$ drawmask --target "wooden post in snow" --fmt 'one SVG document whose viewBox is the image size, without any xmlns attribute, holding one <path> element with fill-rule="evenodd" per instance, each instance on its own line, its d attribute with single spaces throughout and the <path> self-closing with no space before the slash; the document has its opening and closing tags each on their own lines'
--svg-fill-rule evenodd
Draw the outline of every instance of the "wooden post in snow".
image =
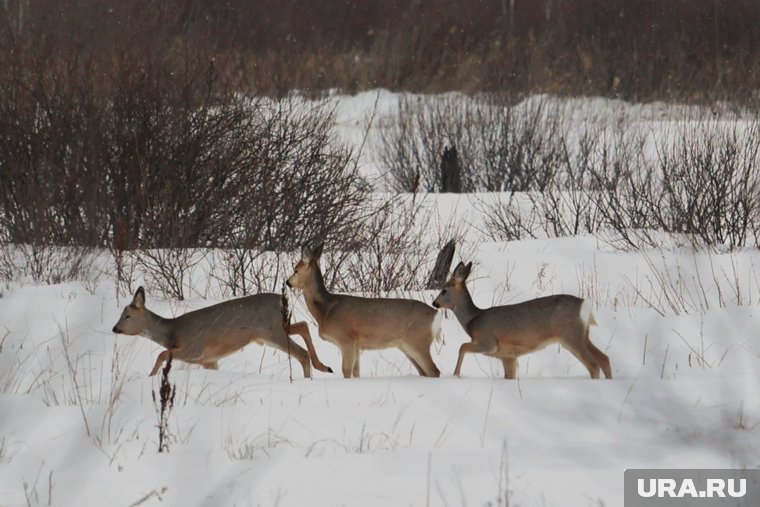
<svg viewBox="0 0 760 507">
<path fill-rule="evenodd" d="M 445 147 L 441 161 L 441 174 L 442 182 L 441 191 L 445 193 L 449 192 L 454 193 L 462 193 L 461 171 L 455 146 Z"/>
<path fill-rule="evenodd" d="M 436 262 L 427 282 L 426 288 L 433 290 L 440 290 L 447 279 L 453 259 L 455 248 L 455 241 L 452 239 L 439 251 Z"/>
</svg>

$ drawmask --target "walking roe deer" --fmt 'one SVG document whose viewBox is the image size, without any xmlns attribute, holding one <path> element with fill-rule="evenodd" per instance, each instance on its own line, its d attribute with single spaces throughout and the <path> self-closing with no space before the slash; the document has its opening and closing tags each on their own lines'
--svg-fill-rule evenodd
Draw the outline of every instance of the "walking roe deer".
<svg viewBox="0 0 760 507">
<path fill-rule="evenodd" d="M 360 297 L 331 293 L 326 289 L 319 263 L 323 244 L 313 249 L 307 246 L 302 247 L 302 257 L 295 267 L 295 272 L 287 281 L 288 286 L 302 290 L 308 309 L 317 321 L 320 336 L 327 341 L 334 343 L 341 351 L 343 376 L 347 378 L 360 376 L 360 352 L 364 350 L 394 348 L 400 349 L 422 376 L 439 377 L 440 371 L 433 361 L 430 352 L 430 347 L 434 339 L 441 341 L 441 314 L 426 304 L 415 300 Z"/>
<path fill-rule="evenodd" d="M 155 375 L 169 355 L 174 359 L 201 365 L 207 369 L 218 369 L 218 360 L 239 350 L 252 342 L 268 345 L 289 353 L 301 363 L 306 378 L 311 377 L 310 360 L 319 371 L 333 372 L 318 359 L 306 322 L 300 322 L 288 325 L 286 334 L 281 309 L 281 296 L 277 294 L 257 294 L 228 301 L 186 313 L 176 318 L 164 318 L 145 308 L 145 292 L 141 286 L 134 294 L 132 302 L 124 308 L 120 318 L 113 328 L 113 332 L 128 335 L 141 335 L 168 349 L 160 353 L 150 374 Z M 290 339 L 289 334 L 297 334 L 302 336 L 308 348 L 308 352 Z"/>
<path fill-rule="evenodd" d="M 600 367 L 607 379 L 612 377 L 609 357 L 593 345 L 589 339 L 589 327 L 596 324 L 589 304 L 582 299 L 569 295 L 554 295 L 526 301 L 518 304 L 481 309 L 475 306 L 465 283 L 470 273 L 472 262 L 465 265 L 461 261 L 432 304 L 437 308 L 451 309 L 473 341 L 461 345 L 454 375 L 459 376 L 465 353 L 480 353 L 501 359 L 505 370 L 505 378 L 514 379 L 517 374 L 517 357 L 538 350 L 552 343 L 559 343 L 571 352 L 588 370 L 592 378 L 599 378 Z"/>
</svg>

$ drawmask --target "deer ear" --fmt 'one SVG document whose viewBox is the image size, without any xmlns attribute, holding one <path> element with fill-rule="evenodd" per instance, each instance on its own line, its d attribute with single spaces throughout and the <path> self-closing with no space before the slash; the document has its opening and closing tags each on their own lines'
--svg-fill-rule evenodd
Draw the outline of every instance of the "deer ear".
<svg viewBox="0 0 760 507">
<path fill-rule="evenodd" d="M 132 306 L 139 309 L 144 307 L 145 303 L 145 293 L 144 289 L 141 285 L 135 293 L 133 297 Z"/>
<path fill-rule="evenodd" d="M 311 247 L 307 244 L 303 244 L 305 245 L 302 245 L 301 252 L 302 260 L 307 261 L 309 261 L 312 257 L 312 251 Z"/>
<path fill-rule="evenodd" d="M 472 262 L 469 262 L 464 268 L 463 277 L 463 281 L 464 281 L 469 277 L 471 270 L 472 266 Z"/>
<path fill-rule="evenodd" d="M 462 281 L 466 276 L 465 272 L 466 268 L 466 267 L 463 262 L 460 262 L 453 271 L 452 276 L 455 280 Z"/>
<path fill-rule="evenodd" d="M 321 243 L 314 247 L 312 254 L 312 259 L 315 260 L 319 260 L 321 257 L 324 245 L 324 243 Z"/>
</svg>

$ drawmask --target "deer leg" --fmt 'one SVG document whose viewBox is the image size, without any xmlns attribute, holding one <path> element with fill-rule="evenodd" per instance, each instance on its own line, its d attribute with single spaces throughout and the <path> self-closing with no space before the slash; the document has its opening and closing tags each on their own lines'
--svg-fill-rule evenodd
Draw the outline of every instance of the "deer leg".
<svg viewBox="0 0 760 507">
<path fill-rule="evenodd" d="M 425 376 L 425 372 L 415 360 L 412 356 L 402 349 L 402 351 L 404 354 L 409 360 L 421 376 Z"/>
<path fill-rule="evenodd" d="M 601 368 L 606 379 L 611 379 L 612 377 L 611 366 L 609 357 L 605 354 L 592 343 L 589 338 L 589 327 L 587 326 L 583 333 L 584 343 L 587 349 L 594 358 L 596 362 Z"/>
<path fill-rule="evenodd" d="M 287 329 L 287 334 L 295 334 L 299 335 L 303 338 L 308 350 L 311 361 L 313 365 L 317 370 L 325 372 L 333 373 L 333 371 L 330 367 L 323 364 L 318 357 L 306 322 L 298 322 L 289 325 Z"/>
<path fill-rule="evenodd" d="M 301 365 L 303 369 L 305 378 L 311 378 L 311 366 L 308 352 L 295 342 L 286 334 L 284 329 L 279 328 L 273 332 L 273 336 L 269 339 L 261 340 L 263 342 L 270 345 L 279 350 L 288 354 L 297 360 Z"/>
<path fill-rule="evenodd" d="M 457 364 L 454 373 L 455 376 L 459 377 L 461 372 L 461 368 L 465 353 L 472 353 L 493 354 L 497 349 L 497 341 L 493 337 L 483 341 L 484 342 L 476 341 L 462 344 L 460 348 Z"/>
<path fill-rule="evenodd" d="M 596 361 L 600 366 L 603 372 L 606 379 L 612 379 L 611 364 L 608 356 L 595 346 L 587 338 L 586 346 L 591 354 L 593 355 Z"/>
<path fill-rule="evenodd" d="M 204 351 L 202 347 L 197 346 L 191 349 L 183 348 L 166 349 L 160 353 L 149 376 L 155 375 L 159 371 L 164 361 L 168 360 L 170 353 L 173 359 L 175 359 L 190 363 L 196 363 L 205 364 L 202 360 Z"/>
<path fill-rule="evenodd" d="M 352 371 L 352 375 L 355 379 L 360 377 L 360 359 L 361 351 L 357 349 L 355 355 L 354 365 L 353 366 Z"/>
<path fill-rule="evenodd" d="M 163 364 L 169 357 L 172 351 L 167 349 L 163 351 L 159 354 L 153 367 L 148 376 L 154 376 L 160 369 Z"/>
<path fill-rule="evenodd" d="M 586 346 L 585 342 L 582 340 L 576 340 L 564 342 L 563 343 L 568 350 L 587 368 L 592 379 L 598 379 L 600 375 L 600 366 L 596 359 Z"/>
<path fill-rule="evenodd" d="M 354 371 L 354 366 L 356 362 L 357 358 L 357 352 L 356 348 L 352 343 L 349 346 L 341 348 L 342 362 L 342 370 L 344 378 L 351 378 Z"/>
<path fill-rule="evenodd" d="M 187 362 L 195 362 L 201 357 L 188 357 L 186 353 L 185 355 L 182 348 L 166 349 L 160 353 L 157 358 L 153 368 L 148 376 L 154 376 L 160 369 L 162 365 L 169 357 L 171 355 L 173 359 L 181 360 Z"/>
<path fill-rule="evenodd" d="M 440 377 L 440 371 L 433 361 L 429 351 L 424 349 L 420 350 L 410 346 L 408 349 L 403 351 L 416 367 L 422 376 L 431 377 Z"/>
<path fill-rule="evenodd" d="M 517 379 L 517 369 L 518 363 L 516 357 L 506 357 L 501 359 L 504 367 L 505 373 L 505 379 Z"/>
</svg>

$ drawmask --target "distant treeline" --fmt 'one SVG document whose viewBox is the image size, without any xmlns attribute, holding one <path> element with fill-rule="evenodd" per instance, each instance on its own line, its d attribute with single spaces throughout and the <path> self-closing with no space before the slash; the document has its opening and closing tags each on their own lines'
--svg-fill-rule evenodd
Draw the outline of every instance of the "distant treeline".
<svg viewBox="0 0 760 507">
<path fill-rule="evenodd" d="M 204 59 L 235 89 L 280 96 L 294 89 L 315 93 L 334 88 L 349 92 L 378 87 L 419 92 L 465 91 L 494 91 L 521 94 L 536 92 L 617 97 L 633 101 L 664 100 L 706 101 L 718 99 L 752 100 L 760 86 L 760 2 L 754 0 L 250 0 L 4 0 L 0 5 L 0 43 L 4 52 L 15 49 L 28 56 L 24 63 L 31 65 L 35 55 L 58 55 L 65 61 L 75 54 L 90 61 L 94 75 L 108 76 L 115 60 L 130 57 L 149 62 L 153 53 L 172 54 L 173 62 L 160 58 L 162 65 L 182 67 L 182 58 Z"/>
</svg>

